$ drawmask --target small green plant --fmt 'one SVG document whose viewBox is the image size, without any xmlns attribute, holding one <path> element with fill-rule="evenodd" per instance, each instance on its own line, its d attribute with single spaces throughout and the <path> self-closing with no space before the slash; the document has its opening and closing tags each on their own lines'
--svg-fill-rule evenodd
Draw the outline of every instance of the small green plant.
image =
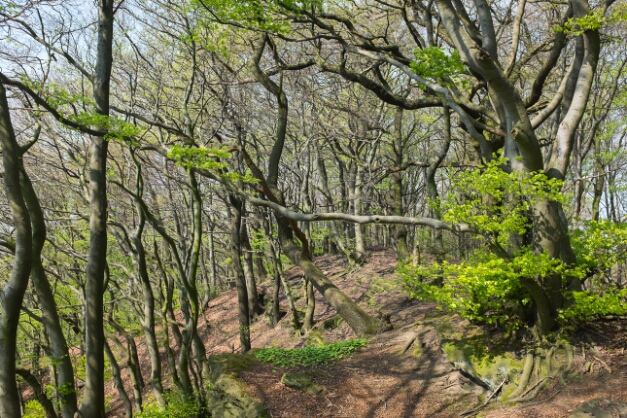
<svg viewBox="0 0 627 418">
<path fill-rule="evenodd" d="M 161 410 L 158 404 L 155 400 L 151 400 L 144 403 L 144 411 L 133 415 L 137 418 L 184 418 L 195 417 L 200 412 L 195 400 L 185 396 L 186 395 L 179 390 L 164 394 L 168 405 L 164 410 Z"/>
<path fill-rule="evenodd" d="M 46 414 L 42 405 L 38 402 L 34 400 L 29 400 L 31 401 L 26 402 L 24 409 L 24 413 L 23 418 L 46 418 Z"/>
<path fill-rule="evenodd" d="M 261 361 L 272 363 L 278 366 L 286 367 L 307 366 L 313 366 L 327 364 L 345 357 L 355 352 L 360 348 L 366 346 L 368 342 L 366 339 L 354 339 L 328 344 L 321 346 L 315 346 L 295 349 L 269 348 L 262 349 L 254 353 L 255 357 Z"/>
</svg>

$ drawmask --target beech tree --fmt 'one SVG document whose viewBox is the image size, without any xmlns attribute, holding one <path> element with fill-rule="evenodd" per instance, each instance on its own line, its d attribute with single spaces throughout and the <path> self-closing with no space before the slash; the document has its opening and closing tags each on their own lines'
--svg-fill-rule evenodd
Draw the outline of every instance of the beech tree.
<svg viewBox="0 0 627 418">
<path fill-rule="evenodd" d="M 250 326 L 267 314 L 275 327 L 280 320 L 283 292 L 293 328 L 305 335 L 315 326 L 317 291 L 359 337 L 387 329 L 386 314 L 364 307 L 340 290 L 317 263 L 316 255 L 340 253 L 349 271 L 368 261 L 369 252 L 376 247 L 395 248 L 409 294 L 431 300 L 474 320 L 531 330 L 544 339 L 568 319 L 624 310 L 624 206 L 624 70 L 627 54 L 623 45 L 625 4 L 609 0 L 593 3 L 583 0 L 564 2 L 413 0 L 341 2 L 263 0 L 258 2 L 199 0 L 180 3 L 101 0 L 95 5 L 78 2 L 20 2 L 0 6 L 0 137 L 4 185 L 0 210 L 1 289 L 0 416 L 20 416 L 16 374 L 33 388 L 52 416 L 104 416 L 105 352 L 128 415 L 145 409 L 143 385 L 149 383 L 160 410 L 169 408 L 163 378 L 167 373 L 185 398 L 200 409 L 211 374 L 200 329 L 206 305 L 219 291 L 236 288 L 239 331 L 232 350 L 251 350 Z M 53 392 L 43 392 L 39 361 L 20 357 L 14 348 L 22 341 L 43 350 L 32 358 L 47 357 Z M 306 302 L 301 306 L 284 271 L 292 267 L 302 275 Z M 141 375 L 136 340 L 145 339 L 150 356 L 150 376 Z M 122 369 L 128 368 L 134 386 L 122 387 Z M 265 302 L 261 284 L 273 287 Z M 76 385 L 77 376 L 86 381 L 83 389 Z"/>
</svg>

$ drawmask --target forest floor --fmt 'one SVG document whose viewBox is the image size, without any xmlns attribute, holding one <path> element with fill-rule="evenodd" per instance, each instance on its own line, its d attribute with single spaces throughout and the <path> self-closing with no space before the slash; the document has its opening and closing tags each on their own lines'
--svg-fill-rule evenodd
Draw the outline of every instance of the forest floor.
<svg viewBox="0 0 627 418">
<path fill-rule="evenodd" d="M 478 402 L 478 394 L 486 395 L 479 386 L 473 391 L 464 390 L 470 383 L 447 360 L 434 337 L 421 338 L 420 356 L 416 357 L 413 350 L 402 351 L 415 336 L 414 325 L 428 313 L 436 311 L 435 305 L 410 299 L 403 291 L 395 273 L 396 261 L 394 250 L 371 250 L 368 263 L 355 270 L 348 271 L 340 256 L 323 256 L 315 260 L 320 269 L 332 279 L 334 283 L 371 313 L 383 312 L 390 315 L 394 330 L 374 336 L 368 345 L 349 358 L 312 369 L 314 382 L 324 390 L 317 396 L 287 387 L 280 381 L 285 369 L 261 362 L 240 374 L 250 394 L 265 406 L 272 417 L 296 418 L 323 417 L 387 418 L 416 417 L 458 417 Z M 582 343 L 573 345 L 577 353 L 594 348 L 593 369 L 565 386 L 557 382 L 543 390 L 533 402 L 512 407 L 501 403 L 497 396 L 482 413 L 482 417 L 498 418 L 569 417 L 582 403 L 595 399 L 627 403 L 627 320 L 590 323 L 576 338 Z M 221 294 L 210 302 L 200 322 L 199 332 L 205 343 L 208 355 L 239 352 L 236 291 L 232 289 Z M 265 315 L 250 327 L 253 348 L 275 347 L 288 348 L 303 347 L 307 337 L 295 335 L 287 314 L 276 328 L 271 328 Z M 344 322 L 331 329 L 328 325 L 336 318 L 333 310 L 317 293 L 316 300 L 316 328 L 327 343 L 355 338 L 354 334 Z M 302 308 L 304 303 L 303 276 L 295 267 L 284 272 L 298 297 L 297 304 Z M 115 388 L 109 383 L 106 394 L 111 401 L 108 417 L 123 417 L 124 413 Z M 149 361 L 144 343 L 139 347 L 144 377 L 149 374 Z M 132 396 L 127 370 L 123 370 L 127 392 Z M 260 284 L 270 299 L 271 283 Z M 281 309 L 287 311 L 287 301 L 282 293 Z M 147 386 L 145 390 L 147 396 L 151 389 Z"/>
</svg>

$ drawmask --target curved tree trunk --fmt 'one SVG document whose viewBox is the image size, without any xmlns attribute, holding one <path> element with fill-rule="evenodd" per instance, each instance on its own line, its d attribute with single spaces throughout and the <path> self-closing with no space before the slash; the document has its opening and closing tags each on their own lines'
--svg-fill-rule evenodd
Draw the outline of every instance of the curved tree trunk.
<svg viewBox="0 0 627 418">
<path fill-rule="evenodd" d="M 9 279 L 0 293 L 0 369 L 0 417 L 5 418 L 21 418 L 20 398 L 15 378 L 16 370 L 16 346 L 17 330 L 23 298 L 26 290 L 31 269 L 32 255 L 32 234 L 30 216 L 20 186 L 20 165 L 21 151 L 17 143 L 10 116 L 5 87 L 0 82 L 0 144 L 2 148 L 4 191 L 8 200 L 15 230 L 15 246 L 12 271 Z"/>
<path fill-rule="evenodd" d="M 105 339 L 104 346 L 104 350 L 108 358 L 110 363 L 113 370 L 114 380 L 114 386 L 116 387 L 119 396 L 122 400 L 125 407 L 126 415 L 127 418 L 132 418 L 133 414 L 132 405 L 127 393 L 126 393 L 121 376 L 121 373 L 119 365 L 107 341 Z"/>
<path fill-rule="evenodd" d="M 37 196 L 26 172 L 22 165 L 21 170 L 21 186 L 31 219 L 33 239 L 33 248 L 31 276 L 41 309 L 41 316 L 50 344 L 49 351 L 57 371 L 57 379 L 56 386 L 62 390 L 57 390 L 60 401 L 61 409 L 63 418 L 73 418 L 77 408 L 77 398 L 74 383 L 74 373 L 65 337 L 62 330 L 53 292 L 45 272 L 40 255 L 46 239 L 46 227 L 42 210 Z"/>
</svg>

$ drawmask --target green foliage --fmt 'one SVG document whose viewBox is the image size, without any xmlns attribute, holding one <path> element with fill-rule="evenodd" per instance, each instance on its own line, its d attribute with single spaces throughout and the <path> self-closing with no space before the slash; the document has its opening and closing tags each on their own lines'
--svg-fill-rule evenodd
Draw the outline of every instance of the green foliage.
<svg viewBox="0 0 627 418">
<path fill-rule="evenodd" d="M 31 400 L 25 403 L 24 409 L 24 413 L 23 418 L 46 418 L 46 414 L 44 409 L 42 405 L 38 401 L 34 400 Z"/>
<path fill-rule="evenodd" d="M 507 159 L 501 157 L 494 159 L 483 167 L 463 172 L 454 180 L 453 190 L 459 190 L 464 192 L 453 196 L 448 201 L 443 202 L 444 220 L 448 222 L 469 224 L 475 229 L 490 237 L 492 242 L 506 247 L 511 233 L 524 234 L 529 223 L 528 212 L 535 203 L 544 200 L 564 202 L 565 198 L 561 192 L 562 182 L 556 179 L 550 179 L 541 171 L 531 173 L 527 172 L 506 172 L 501 168 L 507 164 Z"/>
<path fill-rule="evenodd" d="M 414 50 L 415 60 L 410 64 L 410 68 L 418 75 L 425 78 L 429 78 L 438 81 L 450 78 L 452 76 L 464 72 L 465 68 L 459 53 L 456 49 L 449 56 L 442 48 L 436 47 L 429 47 L 427 48 Z"/>
<path fill-rule="evenodd" d="M 492 324 L 497 323 L 514 329 L 523 325 L 526 312 L 531 300 L 521 283 L 522 279 L 539 281 L 548 275 L 560 275 L 565 281 L 567 277 L 582 277 L 585 269 L 575 266 L 569 266 L 542 253 L 538 254 L 525 247 L 515 249 L 510 242 L 511 234 L 525 234 L 530 226 L 529 212 L 534 204 L 542 200 L 565 201 L 560 191 L 562 183 L 539 172 L 507 172 L 502 169 L 507 163 L 507 159 L 496 156 L 493 160 L 480 168 L 460 173 L 453 181 L 452 190 L 461 191 L 440 204 L 444 221 L 469 224 L 478 234 L 476 239 L 482 240 L 493 252 L 486 250 L 475 253 L 468 261 L 458 264 L 443 263 L 429 266 L 403 266 L 398 270 L 409 293 L 413 297 L 436 302 L 463 317 L 474 321 Z"/>
<path fill-rule="evenodd" d="M 601 274 L 607 273 L 612 266 L 624 261 L 627 254 L 627 224 L 618 224 L 605 219 L 598 221 L 589 221 L 584 223 L 582 228 L 571 233 L 571 243 L 577 255 L 578 264 L 590 269 L 594 269 Z"/>
<path fill-rule="evenodd" d="M 242 174 L 231 172 L 223 172 L 229 165 L 219 159 L 231 158 L 231 154 L 225 147 L 219 148 L 205 148 L 191 147 L 174 144 L 168 151 L 168 158 L 175 160 L 178 165 L 186 169 L 197 168 L 217 172 L 216 175 L 224 179 L 235 182 L 240 181 L 247 183 L 256 183 L 259 181 L 249 172 Z"/>
<path fill-rule="evenodd" d="M 196 401 L 185 396 L 185 394 L 180 391 L 175 391 L 164 394 L 165 399 L 166 397 L 167 407 L 163 410 L 161 410 L 157 402 L 153 400 L 144 403 L 144 410 L 141 412 L 133 414 L 137 418 L 184 418 L 195 417 L 200 412 Z"/>
<path fill-rule="evenodd" d="M 302 1 L 286 0 L 246 0 L 242 1 L 228 0 L 192 0 L 192 5 L 203 10 L 210 10 L 212 17 L 223 21 L 237 22 L 252 28 L 278 33 L 289 33 L 290 29 L 290 23 L 286 15 L 288 13 L 297 15 L 303 11 L 311 10 L 311 8 L 322 3 L 318 0 L 306 0 Z"/>
<path fill-rule="evenodd" d="M 558 26 L 554 27 L 554 31 L 560 33 L 565 33 L 570 36 L 580 36 L 587 31 L 595 31 L 600 29 L 608 20 L 603 15 L 603 9 L 599 9 L 594 11 L 590 11 L 587 15 L 579 18 L 571 18 L 566 21 L 563 26 Z"/>
<path fill-rule="evenodd" d="M 463 191 L 442 203 L 443 217 L 447 222 L 467 223 L 478 233 L 476 239 L 484 241 L 486 250 L 476 252 L 469 260 L 459 264 L 444 263 L 427 266 L 401 266 L 398 270 L 411 297 L 437 302 L 440 306 L 476 322 L 501 325 L 511 329 L 523 327 L 532 299 L 522 284 L 526 279 L 542 284 L 543 278 L 559 276 L 565 284 L 568 279 L 588 280 L 588 291 L 568 294 L 573 302 L 559 314 L 563 320 L 584 320 L 603 315 L 623 315 L 627 310 L 627 291 L 612 288 L 608 283 L 610 268 L 623 261 L 627 252 L 627 225 L 613 223 L 608 221 L 586 222 L 581 230 L 572 233 L 571 240 L 578 259 L 576 265 L 569 265 L 544 253 L 538 253 L 527 247 L 517 247 L 512 244 L 511 234 L 524 235 L 530 227 L 529 213 L 534 204 L 544 200 L 564 202 L 565 198 L 561 192 L 562 181 L 550 179 L 541 172 L 506 172 L 501 169 L 508 163 L 505 158 L 496 158 L 482 168 L 461 173 L 453 182 L 452 190 Z"/>
<path fill-rule="evenodd" d="M 583 269 L 566 265 L 559 260 L 550 258 L 547 254 L 534 254 L 530 251 L 524 251 L 510 259 L 501 258 L 492 253 L 485 251 L 474 255 L 469 261 L 459 264 L 452 264 L 445 262 L 427 267 L 403 266 L 398 270 L 411 297 L 430 301 L 434 301 L 465 318 L 478 322 L 490 324 L 499 324 L 511 329 L 519 328 L 524 325 L 524 313 L 531 300 L 521 283 L 521 279 L 539 280 L 549 274 L 560 274 L 564 280 L 568 277 L 581 277 L 584 273 Z M 449 278 L 441 286 L 439 281 L 441 277 Z"/>
<path fill-rule="evenodd" d="M 140 134 L 143 129 L 138 126 L 116 117 L 109 116 L 86 112 L 81 112 L 77 114 L 68 116 L 68 119 L 78 123 L 84 126 L 88 126 L 101 129 L 107 132 L 104 138 L 107 140 L 111 140 L 121 142 L 125 142 L 129 141 L 132 145 L 136 146 L 140 145 L 132 139 Z"/>
<path fill-rule="evenodd" d="M 588 291 L 574 292 L 571 294 L 574 300 L 574 304 L 570 307 L 560 312 L 560 318 L 566 322 L 569 322 L 573 320 L 584 321 L 594 318 L 611 315 L 618 315 L 620 316 L 627 315 L 627 289 L 611 289 L 601 293 L 593 291 Z"/>
<path fill-rule="evenodd" d="M 313 366 L 332 363 L 330 362 L 341 359 L 355 352 L 360 348 L 366 346 L 368 342 L 366 339 L 353 339 L 320 346 L 315 346 L 295 349 L 267 348 L 254 352 L 256 358 L 264 362 L 271 362 L 278 366 L 286 367 L 307 366 Z"/>
</svg>

